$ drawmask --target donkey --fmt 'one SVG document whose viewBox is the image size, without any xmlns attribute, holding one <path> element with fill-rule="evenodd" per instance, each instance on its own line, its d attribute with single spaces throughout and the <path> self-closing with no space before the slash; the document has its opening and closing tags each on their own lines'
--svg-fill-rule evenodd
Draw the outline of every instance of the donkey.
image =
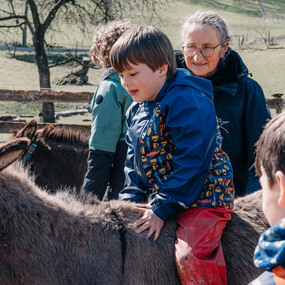
<svg viewBox="0 0 285 285">
<path fill-rule="evenodd" d="M 80 192 L 84 177 L 87 170 L 88 142 L 90 136 L 90 132 L 65 126 L 60 126 L 46 125 L 43 129 L 37 130 L 37 123 L 33 120 L 16 133 L 14 137 L 27 137 L 33 140 L 30 148 L 23 157 L 23 162 L 30 165 L 30 171 L 34 174 L 36 184 L 47 189 L 54 194 L 58 189 L 67 187 L 71 188 L 75 188 L 78 193 Z"/>
<path fill-rule="evenodd" d="M 54 194 L 58 189 L 66 187 L 71 188 L 75 188 L 78 194 L 81 190 L 81 188 L 87 168 L 87 159 L 89 150 L 88 143 L 90 135 L 89 131 L 80 129 L 76 129 L 66 126 L 62 126 L 46 125 L 43 129 L 37 130 L 37 124 L 34 119 L 14 135 L 14 137 L 27 137 L 33 140 L 30 148 L 23 157 L 23 162 L 30 165 L 30 170 L 35 176 L 35 181 L 39 186 L 44 187 Z"/>
<path fill-rule="evenodd" d="M 27 171 L 13 163 L 31 144 L 31 139 L 19 137 L 0 145 L 0 285 L 21 284 L 99 284 L 103 285 L 122 284 L 138 285 L 155 284 L 180 284 L 176 269 L 174 250 L 175 234 L 177 226 L 175 220 L 169 220 L 165 225 L 157 241 L 152 238 L 146 239 L 146 233 L 136 233 L 133 223 L 139 216 L 133 211 L 137 204 L 121 201 L 99 202 L 96 198 L 91 196 L 87 197 L 58 192 L 52 195 L 38 187 L 27 175 Z M 268 226 L 261 208 L 261 191 L 235 200 L 235 212 L 224 231 L 222 242 L 227 268 L 228 284 L 232 285 L 247 284 L 262 272 L 253 265 L 253 253 L 259 236 Z"/>
</svg>

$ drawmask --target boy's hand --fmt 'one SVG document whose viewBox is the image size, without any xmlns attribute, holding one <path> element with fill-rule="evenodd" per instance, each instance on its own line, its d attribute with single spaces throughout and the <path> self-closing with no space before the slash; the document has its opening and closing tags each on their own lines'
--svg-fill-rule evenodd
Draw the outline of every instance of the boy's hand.
<svg viewBox="0 0 285 285">
<path fill-rule="evenodd" d="M 164 224 L 164 221 L 154 214 L 152 210 L 151 209 L 141 208 L 136 208 L 135 211 L 136 212 L 142 215 L 142 217 L 135 222 L 135 226 L 138 227 L 137 232 L 140 233 L 148 229 L 149 227 L 149 233 L 148 231 L 147 238 L 149 238 L 154 232 L 154 241 L 158 238 L 162 228 Z"/>
</svg>

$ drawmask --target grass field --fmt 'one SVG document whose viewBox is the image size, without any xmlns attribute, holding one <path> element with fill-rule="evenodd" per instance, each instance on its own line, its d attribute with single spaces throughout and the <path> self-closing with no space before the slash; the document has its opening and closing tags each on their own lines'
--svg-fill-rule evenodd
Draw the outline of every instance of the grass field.
<svg viewBox="0 0 285 285">
<path fill-rule="evenodd" d="M 211 1 L 207 0 L 187 0 L 181 1 L 176 0 L 169 6 L 160 11 L 160 19 L 153 19 L 151 23 L 146 23 L 140 20 L 139 24 L 151 24 L 160 28 L 168 35 L 175 49 L 180 49 L 181 44 L 180 35 L 181 24 L 187 16 L 193 13 L 197 10 L 214 10 L 223 16 L 229 25 L 230 33 L 232 37 L 231 46 L 239 52 L 254 78 L 262 87 L 267 98 L 271 97 L 273 93 L 285 93 L 284 69 L 285 63 L 285 40 L 274 40 L 275 45 L 267 48 L 261 37 L 270 34 L 271 37 L 285 36 L 285 5 L 284 1 L 263 0 L 264 5 L 267 10 L 272 16 L 273 21 L 269 22 L 262 19 L 262 15 L 256 1 L 232 0 L 216 0 Z M 37 68 L 34 62 L 32 53 L 21 53 L 17 51 L 15 55 L 19 59 L 13 58 L 13 52 L 0 51 L 0 89 L 39 89 L 39 82 Z M 99 83 L 103 69 L 90 69 L 88 73 L 89 81 L 89 85 L 79 86 L 70 85 L 60 86 L 54 84 L 55 79 L 60 78 L 69 73 L 75 67 L 71 65 L 66 65 L 55 67 L 50 69 L 51 74 L 52 88 L 56 90 L 87 91 L 94 91 Z M 88 27 L 90 34 L 84 35 L 75 29 L 77 27 L 68 27 L 71 34 L 48 34 L 46 39 L 62 46 L 70 47 L 74 46 L 74 42 L 77 40 L 81 47 L 88 48 L 90 47 L 93 35 L 94 27 Z M 0 107 L 0 114 L 33 114 L 37 120 L 39 119 L 38 115 L 41 110 L 41 103 L 33 103 L 1 102 Z M 56 103 L 55 106 L 56 111 L 78 107 L 81 104 L 64 104 Z M 74 123 L 82 122 L 81 116 L 77 116 L 61 119 L 60 122 L 67 122 Z M 239 40 L 240 36 L 244 36 L 245 42 L 243 49 L 239 49 Z M 87 114 L 83 119 L 90 118 L 90 114 Z M 25 58 L 26 61 L 20 60 L 20 57 Z M 16 39 L 20 36 L 14 35 Z"/>
</svg>

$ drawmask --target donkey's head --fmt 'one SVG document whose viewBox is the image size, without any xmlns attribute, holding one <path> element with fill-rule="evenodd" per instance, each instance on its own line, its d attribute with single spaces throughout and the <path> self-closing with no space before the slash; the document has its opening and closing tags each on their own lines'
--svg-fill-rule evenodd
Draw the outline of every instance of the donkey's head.
<svg viewBox="0 0 285 285">
<path fill-rule="evenodd" d="M 37 127 L 37 122 L 34 120 L 32 120 L 24 127 L 16 133 L 13 137 L 13 138 L 17 138 L 24 137 L 29 138 L 31 140 L 33 139 L 36 133 Z"/>
</svg>

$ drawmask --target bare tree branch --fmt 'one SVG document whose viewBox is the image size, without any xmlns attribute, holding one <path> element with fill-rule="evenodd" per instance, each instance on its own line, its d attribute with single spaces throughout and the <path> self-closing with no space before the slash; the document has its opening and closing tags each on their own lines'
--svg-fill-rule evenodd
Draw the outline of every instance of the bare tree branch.
<svg viewBox="0 0 285 285">
<path fill-rule="evenodd" d="M 134 18 L 143 17 L 150 13 L 151 17 L 157 16 L 156 9 L 159 5 L 164 5 L 172 0 L 84 0 L 24 0 L 0 0 L 1 5 L 0 14 L 0 22 L 4 23 L 0 28 L 11 29 L 21 28 L 26 24 L 31 32 L 35 51 L 35 56 L 39 74 L 40 88 L 50 88 L 50 72 L 45 47 L 46 43 L 45 39 L 47 31 L 63 21 L 66 23 L 75 23 L 84 33 L 88 24 L 96 25 L 100 23 L 105 23 L 111 20 L 117 19 L 121 19 L 125 16 Z M 52 122 L 54 119 L 54 112 L 52 106 L 43 104 L 44 121 Z M 29 7 L 30 13 L 26 12 Z"/>
<path fill-rule="evenodd" d="M 47 15 L 43 23 L 44 30 L 46 31 L 50 25 L 53 19 L 55 18 L 56 14 L 61 7 L 66 4 L 70 2 L 74 2 L 74 0 L 58 0 L 60 1 L 55 1 L 55 3 L 54 5 Z"/>
<path fill-rule="evenodd" d="M 14 19 L 22 19 L 26 20 L 26 17 L 24 16 L 15 15 L 11 15 L 11 16 L 0 18 L 0 21 L 8 21 Z"/>
<path fill-rule="evenodd" d="M 0 25 L 0 28 L 15 28 L 20 27 L 26 24 L 26 22 L 22 22 L 14 25 Z"/>
<path fill-rule="evenodd" d="M 38 10 L 37 6 L 34 0 L 28 0 L 28 3 L 30 7 L 31 13 L 33 18 L 34 30 L 37 30 L 41 24 L 40 22 Z"/>
</svg>

